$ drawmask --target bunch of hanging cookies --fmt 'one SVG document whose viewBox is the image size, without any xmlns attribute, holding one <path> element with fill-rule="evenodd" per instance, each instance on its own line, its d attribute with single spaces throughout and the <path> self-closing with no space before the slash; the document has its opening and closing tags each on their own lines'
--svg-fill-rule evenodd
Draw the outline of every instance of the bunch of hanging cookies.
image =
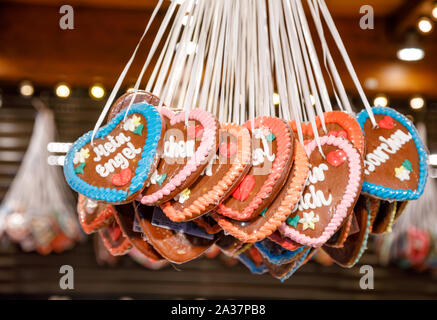
<svg viewBox="0 0 437 320">
<path fill-rule="evenodd" d="M 271 116 L 256 117 L 241 125 L 234 123 L 220 123 L 207 111 L 196 109 L 177 112 L 164 106 L 158 97 L 144 91 L 136 91 L 122 96 L 112 105 L 105 127 L 85 134 L 75 142 L 65 158 L 64 173 L 68 184 L 79 194 L 78 213 L 81 226 L 86 233 L 97 232 L 112 255 L 123 255 L 133 248 L 152 260 L 180 264 L 200 257 L 214 244 L 225 254 L 237 258 L 254 273 L 268 273 L 284 281 L 309 260 L 317 250 L 324 250 L 338 265 L 352 267 L 366 250 L 369 234 L 390 232 L 392 225 L 401 214 L 410 200 L 418 199 L 423 191 L 427 177 L 427 153 L 411 121 L 391 108 L 374 107 L 354 115 L 341 111 L 322 112 L 310 123 L 287 121 Z"/>
</svg>

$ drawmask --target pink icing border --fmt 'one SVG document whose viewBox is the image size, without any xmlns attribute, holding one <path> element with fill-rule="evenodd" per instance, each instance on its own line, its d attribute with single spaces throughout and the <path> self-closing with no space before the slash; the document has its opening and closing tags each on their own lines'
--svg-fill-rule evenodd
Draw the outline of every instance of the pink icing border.
<svg viewBox="0 0 437 320">
<path fill-rule="evenodd" d="M 284 223 L 279 227 L 280 232 L 285 236 L 301 244 L 308 245 L 314 247 L 319 247 L 325 243 L 335 232 L 347 215 L 349 211 L 348 209 L 355 203 L 357 193 L 360 192 L 362 180 L 361 178 L 362 172 L 362 168 L 361 157 L 359 153 L 349 141 L 330 135 L 332 136 L 324 136 L 320 138 L 321 145 L 332 145 L 344 150 L 348 158 L 349 168 L 349 180 L 343 197 L 341 201 L 337 206 L 332 218 L 321 235 L 317 238 L 313 238 L 301 233 L 300 232 Z M 316 141 L 314 140 L 305 146 L 305 149 L 309 158 L 310 156 L 317 146 Z"/>
<path fill-rule="evenodd" d="M 204 128 L 204 130 L 200 144 L 194 155 L 180 171 L 167 183 L 161 189 L 150 195 L 139 197 L 142 204 L 152 204 L 161 199 L 163 196 L 168 195 L 184 182 L 187 177 L 193 173 L 207 158 L 211 150 L 216 144 L 216 137 L 217 127 L 215 118 L 206 111 L 198 109 L 192 109 L 189 114 L 189 119 L 195 120 L 199 121 Z M 170 110 L 166 108 L 160 108 L 160 113 L 170 119 L 170 124 L 173 125 L 179 122 L 185 121 L 185 111 L 175 114 Z"/>
</svg>

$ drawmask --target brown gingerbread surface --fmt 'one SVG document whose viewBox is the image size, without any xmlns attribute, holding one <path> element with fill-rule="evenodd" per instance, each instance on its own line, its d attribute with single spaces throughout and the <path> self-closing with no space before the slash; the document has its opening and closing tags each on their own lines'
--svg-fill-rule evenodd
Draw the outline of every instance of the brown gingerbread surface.
<svg viewBox="0 0 437 320">
<path fill-rule="evenodd" d="M 198 257 L 204 253 L 209 248 L 221 237 L 221 234 L 216 234 L 213 240 L 203 238 L 183 233 L 152 225 L 152 219 L 154 207 L 150 206 L 139 205 L 135 207 L 136 216 L 149 243 L 165 258 L 169 261 L 178 264 L 186 262 Z"/>
<path fill-rule="evenodd" d="M 379 126 L 378 128 L 373 128 L 371 122 L 368 118 L 363 127 L 365 135 L 367 150 L 365 157 L 364 180 L 375 185 L 381 185 L 393 189 L 416 190 L 418 184 L 419 174 L 419 160 L 417 148 L 411 135 L 405 127 L 399 122 L 388 116 L 375 114 L 375 119 Z M 387 120 L 386 116 L 393 120 Z"/>
<path fill-rule="evenodd" d="M 156 261 L 163 259 L 161 255 L 145 240 L 143 239 L 142 234 L 133 230 L 133 228 L 135 213 L 134 207 L 135 203 L 127 203 L 129 204 L 119 205 L 115 206 L 115 218 L 120 226 L 123 233 L 130 241 L 134 247 L 140 251 L 145 256 Z"/>
</svg>

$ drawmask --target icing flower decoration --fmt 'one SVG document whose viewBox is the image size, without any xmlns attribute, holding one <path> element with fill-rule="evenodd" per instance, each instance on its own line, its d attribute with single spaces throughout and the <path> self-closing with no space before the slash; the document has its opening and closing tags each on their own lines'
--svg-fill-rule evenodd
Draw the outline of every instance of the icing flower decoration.
<svg viewBox="0 0 437 320">
<path fill-rule="evenodd" d="M 395 169 L 395 176 L 402 181 L 409 180 L 410 178 L 410 172 L 412 172 L 412 166 L 410 161 L 409 160 L 405 160 L 400 167 L 396 168 Z"/>
<path fill-rule="evenodd" d="M 82 149 L 78 152 L 76 152 L 73 162 L 75 164 L 80 163 L 84 163 L 87 158 L 89 158 L 90 154 L 89 153 L 89 149 L 87 148 L 80 148 Z"/>
<path fill-rule="evenodd" d="M 123 128 L 124 130 L 133 132 L 133 133 L 138 135 L 142 135 L 142 130 L 144 127 L 143 123 L 142 125 L 141 122 L 141 118 L 135 115 L 134 114 L 131 118 L 127 119 L 123 125 Z"/>
<path fill-rule="evenodd" d="M 135 126 L 136 127 L 141 124 L 141 118 L 135 115 L 133 115 L 132 120 Z"/>
<path fill-rule="evenodd" d="M 312 211 L 310 212 L 303 212 L 303 216 L 299 221 L 299 223 L 303 224 L 303 225 L 302 229 L 305 230 L 309 228 L 313 230 L 315 229 L 315 223 L 319 222 L 319 217 L 318 215 L 314 216 L 314 212 Z"/>
<path fill-rule="evenodd" d="M 189 199 L 191 191 L 187 188 L 188 189 L 185 189 L 181 192 L 178 194 L 177 199 L 178 197 L 177 201 L 179 201 L 179 203 L 183 204 L 185 201 Z"/>
</svg>

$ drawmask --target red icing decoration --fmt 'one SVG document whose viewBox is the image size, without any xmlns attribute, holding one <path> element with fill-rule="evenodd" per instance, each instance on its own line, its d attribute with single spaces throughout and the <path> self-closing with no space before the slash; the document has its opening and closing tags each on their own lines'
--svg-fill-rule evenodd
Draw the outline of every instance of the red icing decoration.
<svg viewBox="0 0 437 320">
<path fill-rule="evenodd" d="M 188 127 L 187 131 L 188 137 L 192 139 L 200 137 L 203 133 L 204 129 L 202 125 L 195 125 L 197 126 L 192 126 Z"/>
<path fill-rule="evenodd" d="M 348 135 L 346 131 L 344 130 L 334 131 L 336 130 L 332 130 L 328 132 L 328 135 L 332 135 L 337 137 L 341 137 L 347 139 L 348 137 Z"/>
<path fill-rule="evenodd" d="M 256 182 L 254 177 L 251 175 L 246 175 L 238 186 L 232 194 L 232 197 L 240 201 L 244 201 L 249 197 L 250 193 L 254 187 Z"/>
<path fill-rule="evenodd" d="M 331 151 L 327 156 L 327 161 L 332 165 L 336 167 L 337 167 L 343 163 L 347 158 L 347 157 L 346 153 L 342 150 Z"/>
<path fill-rule="evenodd" d="M 228 143 L 222 142 L 219 147 L 219 151 L 221 155 L 228 158 L 230 157 L 237 152 L 237 148 L 236 144 L 232 143 Z"/>
<path fill-rule="evenodd" d="M 392 117 L 386 115 L 385 117 L 378 122 L 379 127 L 385 129 L 392 129 L 394 126 L 394 121 Z"/>
<path fill-rule="evenodd" d="M 108 232 L 110 235 L 113 241 L 117 241 L 120 238 L 121 234 L 121 229 L 119 225 L 115 224 L 113 226 L 109 227 L 108 228 Z"/>
<path fill-rule="evenodd" d="M 132 171 L 128 168 L 124 168 L 126 169 L 122 169 L 119 174 L 114 174 L 112 177 L 111 181 L 115 186 L 119 186 L 120 187 L 126 185 L 130 180 L 132 176 Z"/>
</svg>

